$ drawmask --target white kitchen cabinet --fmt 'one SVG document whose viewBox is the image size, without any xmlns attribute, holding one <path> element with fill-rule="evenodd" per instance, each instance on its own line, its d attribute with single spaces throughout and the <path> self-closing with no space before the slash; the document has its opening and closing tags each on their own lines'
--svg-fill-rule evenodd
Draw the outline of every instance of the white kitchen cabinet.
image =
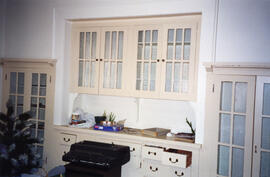
<svg viewBox="0 0 270 177">
<path fill-rule="evenodd" d="M 78 21 L 72 21 L 71 58 L 71 90 L 74 92 L 95 94 L 138 97 L 143 98 L 152 98 L 182 100 L 195 100 L 196 96 L 198 61 L 200 30 L 200 14 L 195 14 L 188 16 L 183 16 L 179 15 L 173 16 L 165 16 L 141 18 L 106 19 L 100 20 Z"/>
</svg>

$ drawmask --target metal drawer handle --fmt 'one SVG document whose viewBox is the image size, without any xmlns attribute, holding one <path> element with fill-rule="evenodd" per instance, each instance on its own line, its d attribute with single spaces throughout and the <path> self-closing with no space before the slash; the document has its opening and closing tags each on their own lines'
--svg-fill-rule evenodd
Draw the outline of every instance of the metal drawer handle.
<svg viewBox="0 0 270 177">
<path fill-rule="evenodd" d="M 176 172 L 175 170 L 175 175 L 180 176 L 184 176 L 184 173 L 182 171 L 181 174 L 178 174 L 177 170 Z"/>
<path fill-rule="evenodd" d="M 156 152 L 152 152 L 148 151 L 148 155 L 152 154 L 156 155 Z"/>
<path fill-rule="evenodd" d="M 150 170 L 154 172 L 158 171 L 158 170 L 157 166 L 154 170 L 152 166 L 150 166 Z"/>
<path fill-rule="evenodd" d="M 135 150 L 134 146 L 130 151 L 130 152 L 134 152 Z"/>
<path fill-rule="evenodd" d="M 69 142 L 70 140 L 70 138 L 67 138 L 67 140 L 64 136 L 63 140 L 66 142 Z"/>
<path fill-rule="evenodd" d="M 169 161 L 172 163 L 177 163 L 178 161 L 178 160 L 177 158 L 174 162 L 171 157 L 170 159 L 169 157 Z"/>
</svg>

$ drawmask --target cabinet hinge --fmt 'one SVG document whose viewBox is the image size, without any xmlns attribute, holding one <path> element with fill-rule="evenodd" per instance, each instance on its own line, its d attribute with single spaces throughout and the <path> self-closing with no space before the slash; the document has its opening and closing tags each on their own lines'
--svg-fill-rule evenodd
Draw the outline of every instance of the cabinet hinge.
<svg viewBox="0 0 270 177">
<path fill-rule="evenodd" d="M 212 87 L 212 91 L 214 94 L 215 87 L 214 83 Z"/>
<path fill-rule="evenodd" d="M 5 74 L 5 80 L 7 80 L 7 74 Z"/>
</svg>

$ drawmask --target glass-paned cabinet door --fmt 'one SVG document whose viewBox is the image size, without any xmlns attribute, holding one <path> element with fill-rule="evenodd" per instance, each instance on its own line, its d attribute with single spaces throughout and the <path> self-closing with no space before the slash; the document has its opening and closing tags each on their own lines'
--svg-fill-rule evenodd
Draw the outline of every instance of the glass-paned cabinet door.
<svg viewBox="0 0 270 177">
<path fill-rule="evenodd" d="M 270 78 L 268 77 L 258 77 L 257 79 L 256 90 L 256 102 L 255 113 L 254 140 L 253 163 L 253 176 L 264 177 L 270 177 L 270 108 Z"/>
<path fill-rule="evenodd" d="M 251 159 L 250 159 L 252 152 L 252 132 L 251 128 L 253 123 L 253 101 L 254 99 L 253 94 L 255 90 L 254 84 L 255 82 L 255 77 L 227 76 L 218 76 L 215 82 L 214 87 L 214 91 L 216 94 L 218 102 L 214 103 L 219 105 L 215 115 L 215 120 L 213 120 L 214 126 L 218 127 L 217 137 L 216 142 L 217 142 L 216 147 L 217 150 L 215 159 L 217 159 L 216 168 L 216 172 L 215 176 L 239 177 L 243 177 L 250 176 L 251 172 Z"/>
<path fill-rule="evenodd" d="M 191 24 L 189 25 L 169 25 L 164 28 L 163 50 L 162 55 L 163 60 L 162 61 L 163 65 L 162 70 L 162 79 L 161 94 L 165 97 L 170 97 L 170 96 L 175 98 L 180 97 L 183 99 L 190 99 L 194 94 L 194 85 L 196 82 L 196 49 L 196 43 L 197 31 L 196 24 Z"/>
<path fill-rule="evenodd" d="M 35 150 L 38 154 L 40 157 L 39 165 L 42 166 L 43 164 L 43 159 L 42 161 L 43 154 L 45 125 L 46 118 L 47 107 L 48 87 L 48 77 L 47 73 L 41 73 L 35 72 L 37 73 L 31 73 L 31 77 L 30 88 L 31 92 L 30 101 L 29 106 L 30 104 L 30 110 L 32 115 L 32 119 L 31 120 L 33 124 L 31 127 L 31 137 L 36 138 L 38 138 L 40 142 L 34 145 Z"/>
<path fill-rule="evenodd" d="M 101 49 L 100 54 L 101 58 L 100 65 L 100 75 L 99 92 L 102 94 L 114 94 L 121 93 L 121 92 L 123 88 L 123 70 L 124 70 L 123 66 L 127 59 L 127 55 L 126 51 L 127 45 L 127 33 L 126 29 L 116 27 L 114 28 L 103 28 L 101 34 Z"/>
<path fill-rule="evenodd" d="M 160 87 L 160 81 L 161 63 L 162 59 L 161 58 L 161 43 L 162 33 L 160 27 L 144 26 L 146 27 L 140 27 L 136 28 L 134 35 L 136 35 L 136 72 L 136 83 L 135 88 L 138 95 L 145 97 L 149 96 L 151 97 L 159 95 Z"/>
<path fill-rule="evenodd" d="M 80 92 L 85 92 L 85 91 L 93 93 L 98 93 L 98 86 L 99 68 L 100 56 L 99 58 L 100 46 L 100 34 L 99 29 L 92 29 L 91 27 L 91 30 L 80 30 L 73 32 L 72 39 L 72 45 L 74 45 L 74 47 L 72 47 L 72 53 L 73 61 L 75 61 L 73 64 L 75 65 L 70 68 L 74 68 L 75 73 L 71 73 L 73 78 L 74 77 L 71 87 L 79 89 Z"/>
</svg>

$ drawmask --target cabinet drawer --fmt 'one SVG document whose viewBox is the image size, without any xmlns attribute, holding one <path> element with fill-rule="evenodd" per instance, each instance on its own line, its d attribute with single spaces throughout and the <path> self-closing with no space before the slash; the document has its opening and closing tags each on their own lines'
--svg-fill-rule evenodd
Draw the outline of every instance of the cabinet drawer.
<svg viewBox="0 0 270 177">
<path fill-rule="evenodd" d="M 142 158 L 145 158 L 154 160 L 158 160 L 160 161 L 162 157 L 163 149 L 163 148 L 156 147 L 142 146 Z"/>
<path fill-rule="evenodd" d="M 181 168 L 171 167 L 167 170 L 169 171 L 168 173 L 169 175 L 167 176 L 174 177 L 191 177 L 190 170 L 190 168 L 185 168 L 187 169 Z"/>
<path fill-rule="evenodd" d="M 168 168 L 159 163 L 157 163 L 153 161 L 149 160 L 149 161 L 147 160 L 145 161 L 143 161 L 142 166 L 144 177 L 164 177 L 167 173 L 168 175 Z"/>
<path fill-rule="evenodd" d="M 69 145 L 70 147 L 70 145 L 75 143 L 76 141 L 76 135 L 72 134 L 60 133 L 60 144 L 63 145 Z"/>
<path fill-rule="evenodd" d="M 162 157 L 162 163 L 165 165 L 174 166 L 184 168 L 186 168 L 191 165 L 192 152 L 180 150 L 171 149 L 167 149 L 169 150 L 164 151 Z"/>
<path fill-rule="evenodd" d="M 121 142 L 123 141 L 117 142 L 119 141 L 114 141 L 113 143 L 118 145 L 129 146 L 130 150 L 130 155 L 133 156 L 139 157 L 141 156 L 142 146 L 139 144 L 127 142 Z"/>
</svg>

